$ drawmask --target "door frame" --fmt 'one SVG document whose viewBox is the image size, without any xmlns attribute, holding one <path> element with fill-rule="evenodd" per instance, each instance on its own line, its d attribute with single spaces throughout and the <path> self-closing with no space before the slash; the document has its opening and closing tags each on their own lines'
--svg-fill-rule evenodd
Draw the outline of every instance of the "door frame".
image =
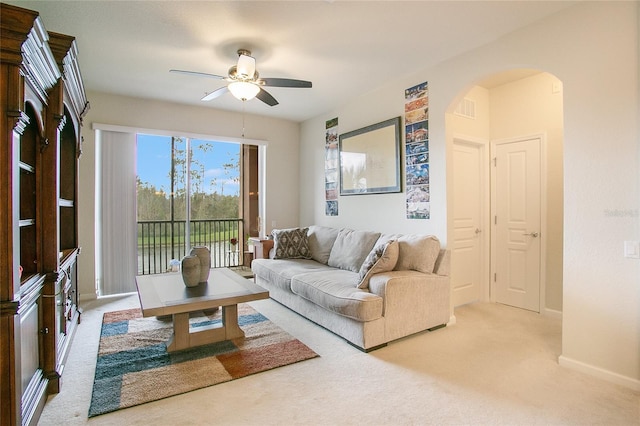
<svg viewBox="0 0 640 426">
<path fill-rule="evenodd" d="M 481 163 L 480 178 L 482 188 L 480 212 L 480 217 L 481 231 L 479 249 L 481 250 L 480 257 L 481 268 L 480 271 L 480 301 L 489 301 L 491 296 L 490 292 L 491 284 L 491 266 L 490 262 L 491 256 L 491 236 L 492 228 L 490 220 L 491 216 L 491 193 L 490 176 L 491 178 L 489 140 L 460 134 L 453 134 L 452 140 L 453 144 L 452 148 L 457 144 L 464 144 L 478 147 L 480 151 Z M 455 175 L 455 164 L 453 164 L 453 172 Z"/>
<path fill-rule="evenodd" d="M 539 132 L 515 137 L 496 139 L 490 140 L 490 172 L 491 190 L 490 211 L 489 218 L 493 218 L 496 213 L 496 174 L 493 166 L 493 162 L 496 156 L 497 145 L 519 142 L 535 139 L 540 140 L 540 250 L 539 313 L 542 314 L 546 311 L 546 283 L 547 221 L 547 140 L 546 132 Z M 495 282 L 492 278 L 496 271 L 496 243 L 495 238 L 491 238 L 490 249 L 490 264 L 489 285 L 490 301 L 495 303 Z M 491 237 L 495 236 L 496 230 L 494 221 L 490 220 L 491 224 Z"/>
</svg>

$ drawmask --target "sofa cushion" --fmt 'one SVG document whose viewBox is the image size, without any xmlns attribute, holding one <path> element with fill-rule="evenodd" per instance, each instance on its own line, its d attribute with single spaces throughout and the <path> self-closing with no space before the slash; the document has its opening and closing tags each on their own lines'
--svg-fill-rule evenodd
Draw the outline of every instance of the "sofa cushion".
<svg viewBox="0 0 640 426">
<path fill-rule="evenodd" d="M 366 258 L 361 267 L 359 273 L 359 277 L 360 281 L 357 287 L 363 289 L 368 288 L 369 281 L 372 275 L 382 272 L 392 271 L 397 263 L 399 251 L 398 241 L 394 240 L 389 240 L 381 244 L 376 245 Z"/>
<path fill-rule="evenodd" d="M 394 270 L 414 270 L 426 273 L 432 273 L 440 250 L 440 242 L 435 236 L 415 235 L 403 235 L 398 238 L 399 248 L 399 256 Z"/>
<path fill-rule="evenodd" d="M 372 294 L 366 290 L 355 288 L 358 281 L 358 274 L 350 271 L 335 269 L 319 272 L 311 272 L 295 275 L 291 280 L 291 288 L 292 292 L 332 312 L 363 322 L 375 320 L 382 317 L 383 309 L 383 301 L 382 297 Z"/>
<path fill-rule="evenodd" d="M 325 270 L 331 270 L 334 269 L 310 259 L 254 259 L 251 264 L 251 268 L 255 275 L 260 277 L 269 282 L 273 285 L 286 290 L 290 291 L 291 278 L 298 274 L 312 271 Z"/>
<path fill-rule="evenodd" d="M 387 233 L 382 233 L 377 241 L 375 245 L 377 246 L 391 240 L 398 240 L 402 235 L 403 234 L 399 234 L 393 233 L 395 234 Z"/>
<path fill-rule="evenodd" d="M 327 265 L 331 250 L 338 235 L 339 229 L 335 228 L 313 225 L 309 226 L 308 237 L 308 242 L 311 254 L 311 258 L 323 264 Z"/>
<path fill-rule="evenodd" d="M 291 259 L 302 258 L 307 259 L 311 258 L 311 254 L 308 243 L 308 238 L 307 236 L 308 228 L 292 228 L 288 229 L 276 229 L 271 232 L 274 238 L 274 259 Z"/>
<path fill-rule="evenodd" d="M 334 267 L 358 273 L 363 262 L 380 236 L 380 233 L 368 231 L 362 231 L 347 229 L 341 229 L 338 234 L 331 251 L 328 261 L 328 265 Z"/>
</svg>

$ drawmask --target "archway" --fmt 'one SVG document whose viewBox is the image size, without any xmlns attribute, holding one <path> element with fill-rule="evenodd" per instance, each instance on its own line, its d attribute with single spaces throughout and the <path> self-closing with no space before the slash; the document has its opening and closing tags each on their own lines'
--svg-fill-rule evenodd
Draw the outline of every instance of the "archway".
<svg viewBox="0 0 640 426">
<path fill-rule="evenodd" d="M 523 245 L 532 245 L 532 241 L 539 245 L 539 299 L 533 310 L 560 318 L 562 313 L 563 141 L 562 82 L 549 73 L 531 69 L 514 69 L 483 77 L 462 92 L 449 106 L 446 119 L 448 182 L 449 240 L 452 252 L 452 307 L 479 301 L 496 301 L 497 286 L 505 274 L 497 278 L 500 257 L 496 255 L 496 221 L 495 186 L 491 186 L 495 175 L 496 146 L 533 138 L 539 139 L 540 169 L 540 228 L 517 233 Z M 527 266 L 511 259 L 508 263 L 525 276 L 532 271 L 523 271 Z M 522 286 L 519 281 L 505 285 Z M 517 200 L 521 205 L 527 205 L 526 200 Z"/>
</svg>

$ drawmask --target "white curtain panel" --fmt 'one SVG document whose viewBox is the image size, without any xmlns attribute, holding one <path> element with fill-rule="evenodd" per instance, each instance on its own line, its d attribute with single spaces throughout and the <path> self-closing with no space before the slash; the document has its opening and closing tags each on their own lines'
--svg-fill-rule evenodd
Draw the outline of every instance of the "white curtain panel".
<svg viewBox="0 0 640 426">
<path fill-rule="evenodd" d="M 137 273 L 137 234 L 136 181 L 136 134 L 98 130 L 96 147 L 98 154 L 97 164 L 100 169 L 98 173 L 99 179 L 95 187 L 99 192 L 96 197 L 98 203 L 96 207 L 97 217 L 96 236 L 98 249 L 96 258 L 99 296 L 136 292 L 135 277 Z"/>
</svg>

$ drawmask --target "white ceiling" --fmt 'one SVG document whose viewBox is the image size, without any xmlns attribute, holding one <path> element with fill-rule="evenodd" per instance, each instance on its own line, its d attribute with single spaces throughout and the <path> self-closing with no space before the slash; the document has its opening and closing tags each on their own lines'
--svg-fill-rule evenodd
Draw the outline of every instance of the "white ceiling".
<svg viewBox="0 0 640 426">
<path fill-rule="evenodd" d="M 3 1 L 7 3 L 38 11 L 47 30 L 75 36 L 79 47 L 79 60 L 86 89 L 152 99 L 156 99 L 242 112 L 242 103 L 228 94 L 207 103 L 199 101 L 203 95 L 224 85 L 226 81 L 168 73 L 173 68 L 226 75 L 228 68 L 236 63 L 238 47 L 252 50 L 261 77 L 280 77 L 313 81 L 312 89 L 267 88 L 281 104 L 270 107 L 256 99 L 245 102 L 246 112 L 297 121 L 302 121 L 343 105 L 352 98 L 371 90 L 398 76 L 411 74 L 489 42 L 571 5 L 577 1 L 209 1 Z"/>
</svg>

